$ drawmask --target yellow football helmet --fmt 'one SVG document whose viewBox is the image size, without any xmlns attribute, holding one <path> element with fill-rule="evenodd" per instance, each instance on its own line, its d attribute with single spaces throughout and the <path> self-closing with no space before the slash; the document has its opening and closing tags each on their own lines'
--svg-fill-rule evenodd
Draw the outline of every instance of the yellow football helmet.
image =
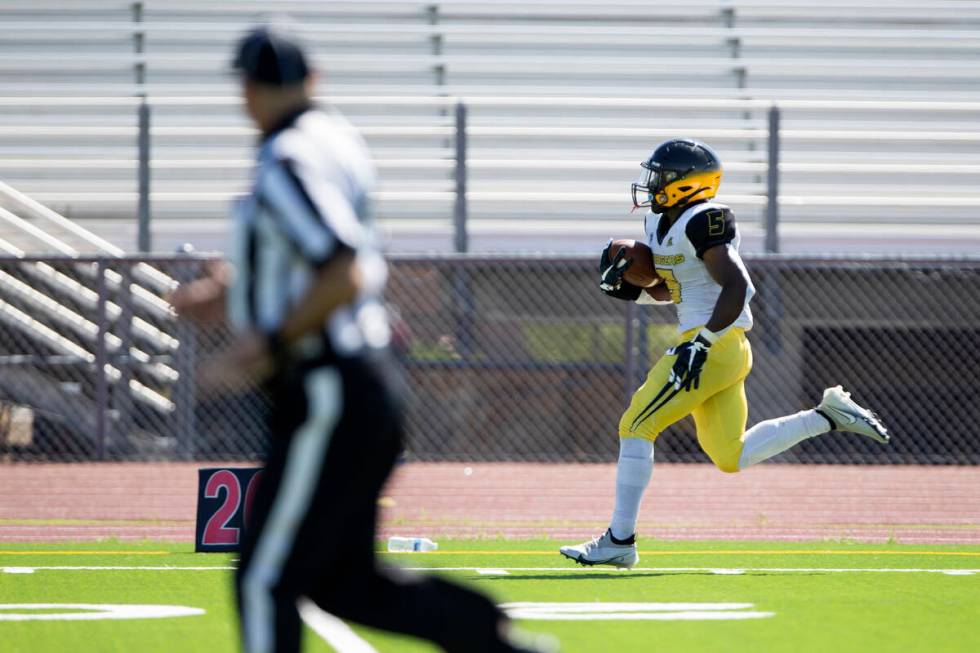
<svg viewBox="0 0 980 653">
<path fill-rule="evenodd" d="M 634 207 L 649 207 L 657 214 L 669 208 L 715 198 L 723 175 L 720 159 L 710 147 L 698 141 L 687 139 L 672 139 L 660 144 L 646 161 L 641 162 L 642 171 L 638 180 L 632 184 L 631 189 Z"/>
</svg>

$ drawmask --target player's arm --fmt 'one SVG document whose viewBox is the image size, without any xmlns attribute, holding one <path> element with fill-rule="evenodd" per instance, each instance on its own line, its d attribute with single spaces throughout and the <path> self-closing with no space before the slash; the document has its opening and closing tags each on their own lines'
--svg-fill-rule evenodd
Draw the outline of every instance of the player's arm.
<svg viewBox="0 0 980 653">
<path fill-rule="evenodd" d="M 749 285 L 749 280 L 745 269 L 736 259 L 733 250 L 726 245 L 717 245 L 705 251 L 702 257 L 706 268 L 713 280 L 721 286 L 721 291 L 714 307 L 711 317 L 704 328 L 713 333 L 720 333 L 736 321 L 744 309 Z"/>
<path fill-rule="evenodd" d="M 710 318 L 704 326 L 706 338 L 714 342 L 719 334 L 736 321 L 744 308 L 750 286 L 747 274 L 738 257 L 737 252 L 728 246 L 737 236 L 734 214 L 726 207 L 717 207 L 703 211 L 690 220 L 686 228 L 686 235 L 695 249 L 696 254 L 703 262 L 710 276 L 722 288 Z"/>
<path fill-rule="evenodd" d="M 610 256 L 613 240 L 611 238 L 601 253 L 598 267 L 599 275 L 599 288 L 606 295 L 619 299 L 630 301 L 635 301 L 641 294 L 641 288 L 628 282 L 624 278 L 625 273 L 632 262 L 632 258 L 627 258 L 625 248 L 620 248 L 615 256 Z"/>
<path fill-rule="evenodd" d="M 686 235 L 695 249 L 696 254 L 704 263 L 710 275 L 722 288 L 710 318 L 692 340 L 679 344 L 667 353 L 678 356 L 668 377 L 676 390 L 698 388 L 700 373 L 708 357 L 711 346 L 719 339 L 722 332 L 736 321 L 744 307 L 749 287 L 747 275 L 737 259 L 737 253 L 727 245 L 736 237 L 734 217 L 728 208 L 711 208 L 700 213 L 690 220 L 686 228 Z"/>
<path fill-rule="evenodd" d="M 603 293 L 614 298 L 637 302 L 641 304 L 672 303 L 669 291 L 660 277 L 655 277 L 651 285 L 643 287 L 627 282 L 624 277 L 626 270 L 633 261 L 625 256 L 625 249 L 620 249 L 615 257 L 610 256 L 613 239 L 610 239 L 601 254 L 598 268 L 600 277 L 599 286 Z"/>
<path fill-rule="evenodd" d="M 641 295 L 636 302 L 642 304 L 669 304 L 673 303 L 669 289 L 659 276 L 652 286 L 648 286 L 643 289 L 645 296 Z"/>
</svg>

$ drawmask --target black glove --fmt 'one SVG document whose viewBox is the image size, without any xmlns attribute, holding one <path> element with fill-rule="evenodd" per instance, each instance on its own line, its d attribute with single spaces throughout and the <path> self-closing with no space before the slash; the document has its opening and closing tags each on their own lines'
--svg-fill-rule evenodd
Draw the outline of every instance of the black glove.
<svg viewBox="0 0 980 653">
<path fill-rule="evenodd" d="M 617 254 L 614 258 L 610 259 L 610 250 L 613 241 L 611 238 L 601 254 L 599 266 L 600 280 L 600 288 L 605 291 L 617 290 L 623 281 L 623 276 L 626 270 L 632 262 L 632 259 L 626 259 L 626 248 L 620 248 Z"/>
<path fill-rule="evenodd" d="M 642 292 L 642 288 L 629 283 L 630 282 L 623 281 L 618 289 L 614 290 L 607 290 L 603 289 L 602 292 L 607 295 L 618 299 L 630 301 L 636 301 L 640 296 Z"/>
<path fill-rule="evenodd" d="M 609 255 L 612 242 L 611 238 L 601 254 L 599 265 L 600 282 L 599 287 L 607 295 L 621 299 L 636 300 L 643 289 L 627 282 L 623 279 L 626 270 L 633 260 L 625 258 L 626 254 L 625 248 L 621 248 L 613 259 Z"/>
<path fill-rule="evenodd" d="M 693 340 L 678 345 L 668 350 L 666 354 L 678 356 L 669 375 L 668 382 L 673 384 L 675 390 L 683 389 L 687 391 L 698 388 L 701 371 L 706 361 L 711 344 L 708 338 L 699 333 Z"/>
</svg>

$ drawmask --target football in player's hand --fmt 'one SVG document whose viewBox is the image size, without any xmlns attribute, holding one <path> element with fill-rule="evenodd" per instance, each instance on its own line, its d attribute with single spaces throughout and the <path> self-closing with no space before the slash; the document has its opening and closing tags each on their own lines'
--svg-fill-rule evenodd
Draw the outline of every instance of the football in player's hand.
<svg viewBox="0 0 980 653">
<path fill-rule="evenodd" d="M 630 284 L 646 288 L 657 284 L 660 280 L 654 268 L 652 252 L 648 245 L 642 242 L 629 239 L 617 239 L 612 242 L 609 252 L 610 259 L 614 259 L 620 249 L 626 248 L 626 259 L 632 259 L 631 263 L 627 268 L 623 278 Z"/>
</svg>

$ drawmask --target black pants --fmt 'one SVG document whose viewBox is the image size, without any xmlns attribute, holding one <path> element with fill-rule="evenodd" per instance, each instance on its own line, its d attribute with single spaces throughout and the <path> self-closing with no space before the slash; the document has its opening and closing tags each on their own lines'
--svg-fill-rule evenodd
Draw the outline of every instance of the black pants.
<svg viewBox="0 0 980 653">
<path fill-rule="evenodd" d="M 255 497 L 250 524 L 245 533 L 236 584 L 245 650 L 250 653 L 299 651 L 301 626 L 296 599 L 306 596 L 331 615 L 357 623 L 427 639 L 452 652 L 510 651 L 497 634 L 500 611 L 484 596 L 437 578 L 416 576 L 379 563 L 374 552 L 378 495 L 400 451 L 399 407 L 377 363 L 356 359 L 297 371 L 277 381 L 273 393 L 271 441 L 265 474 Z"/>
</svg>

